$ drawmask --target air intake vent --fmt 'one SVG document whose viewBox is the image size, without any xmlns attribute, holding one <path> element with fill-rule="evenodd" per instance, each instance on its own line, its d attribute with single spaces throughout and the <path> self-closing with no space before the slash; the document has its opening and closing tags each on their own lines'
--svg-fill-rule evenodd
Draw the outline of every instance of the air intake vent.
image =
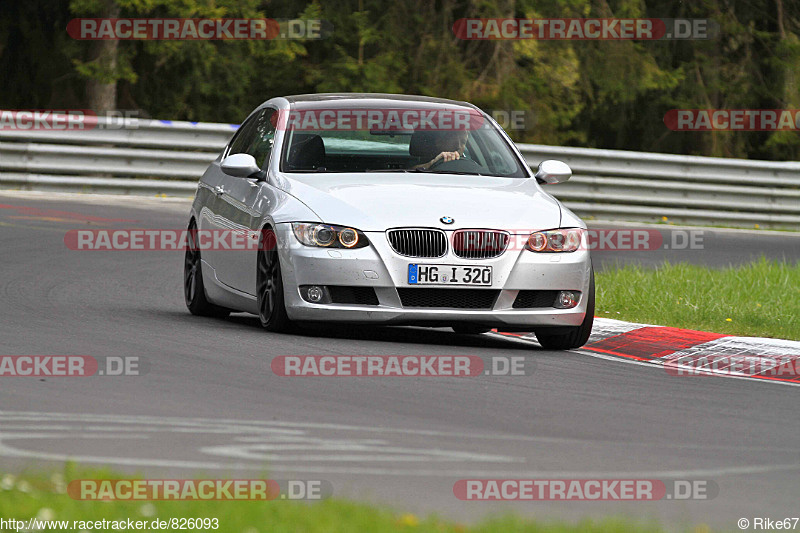
<svg viewBox="0 0 800 533">
<path fill-rule="evenodd" d="M 509 244 L 510 236 L 507 232 L 487 230 L 457 230 L 453 236 L 453 253 L 459 257 L 469 259 L 485 259 L 498 257 L 503 254 Z"/>
<path fill-rule="evenodd" d="M 378 305 L 379 303 L 375 290 L 371 287 L 347 286 L 328 286 L 329 291 L 332 303 L 343 304 L 370 305 Z"/>
<path fill-rule="evenodd" d="M 542 308 L 553 307 L 559 291 L 551 290 L 520 290 L 512 306 L 514 308 Z"/>
<path fill-rule="evenodd" d="M 500 290 L 482 289 L 431 289 L 397 288 L 403 307 L 408 308 L 444 308 L 467 309 L 489 309 L 493 307 Z"/>
<path fill-rule="evenodd" d="M 426 258 L 435 258 L 442 257 L 446 254 L 447 248 L 447 239 L 446 235 L 443 231 L 432 229 L 396 229 L 387 231 L 387 236 L 392 249 L 398 254 L 409 257 Z"/>
</svg>

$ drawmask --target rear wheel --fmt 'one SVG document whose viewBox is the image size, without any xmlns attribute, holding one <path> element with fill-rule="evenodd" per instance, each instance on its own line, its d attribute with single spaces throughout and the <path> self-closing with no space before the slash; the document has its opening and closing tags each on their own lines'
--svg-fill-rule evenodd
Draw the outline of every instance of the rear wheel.
<svg viewBox="0 0 800 533">
<path fill-rule="evenodd" d="M 197 246 L 196 237 L 197 225 L 193 218 L 188 226 L 184 267 L 184 293 L 186 306 L 193 315 L 215 317 L 225 317 L 229 315 L 230 311 L 209 302 L 205 293 L 202 272 L 200 251 Z"/>
<path fill-rule="evenodd" d="M 257 287 L 259 318 L 263 327 L 269 331 L 276 332 L 288 331 L 293 324 L 288 317 L 285 306 L 282 278 L 276 240 L 274 230 L 267 229 L 262 231 L 262 241 L 259 247 L 257 262 Z"/>
<path fill-rule="evenodd" d="M 480 334 L 485 333 L 491 331 L 491 328 L 480 326 L 465 324 L 451 326 L 454 332 L 460 334 Z"/>
<path fill-rule="evenodd" d="M 546 328 L 535 330 L 536 337 L 542 347 L 549 350 L 565 350 L 578 348 L 584 345 L 588 341 L 592 328 L 595 309 L 595 290 L 594 273 L 592 269 L 591 275 L 586 314 L 584 319 L 581 325 L 569 328 L 559 328 L 557 334 L 549 333 Z"/>
</svg>

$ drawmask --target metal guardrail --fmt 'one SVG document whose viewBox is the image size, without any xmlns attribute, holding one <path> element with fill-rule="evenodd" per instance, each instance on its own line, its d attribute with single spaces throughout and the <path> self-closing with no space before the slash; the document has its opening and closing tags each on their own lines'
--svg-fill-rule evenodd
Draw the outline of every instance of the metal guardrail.
<svg viewBox="0 0 800 533">
<path fill-rule="evenodd" d="M 208 165 L 219 153 L 236 130 L 238 125 L 133 119 L 115 120 L 99 117 L 96 128 L 70 131 L 0 129 L 0 188 L 145 194 L 191 195 L 196 188 L 196 183 Z"/>
<path fill-rule="evenodd" d="M 670 221 L 694 224 L 793 229 L 800 229 L 800 162 L 775 162 L 566 147 L 520 144 L 519 147 L 531 167 L 548 158 L 564 160 L 575 173 L 569 182 L 547 189 L 581 216 L 615 220 L 662 221 L 664 216 Z"/>
<path fill-rule="evenodd" d="M 520 149 L 529 165 L 535 168 L 543 159 L 561 159 L 571 166 L 574 174 L 570 181 L 547 189 L 583 218 L 661 222 L 664 217 L 675 223 L 793 229 L 800 230 L 800 163 L 758 161 L 581 148 L 520 144 Z M 236 125 L 146 120 L 131 120 L 121 123 L 100 118 L 98 128 L 81 131 L 21 130 L 0 130 L 0 188 L 11 188 L 142 194 L 191 194 L 209 162 L 214 159 L 236 129 Z"/>
</svg>

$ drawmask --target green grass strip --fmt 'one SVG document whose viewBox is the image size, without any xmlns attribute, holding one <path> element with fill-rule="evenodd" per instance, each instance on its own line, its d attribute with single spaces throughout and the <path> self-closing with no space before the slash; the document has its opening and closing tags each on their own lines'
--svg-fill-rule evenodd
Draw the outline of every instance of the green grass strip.
<svg viewBox="0 0 800 533">
<path fill-rule="evenodd" d="M 466 524 L 432 515 L 424 517 L 409 513 L 341 499 L 335 497 L 314 503 L 283 500 L 261 501 L 116 501 L 104 502 L 75 500 L 66 494 L 67 482 L 77 479 L 131 479 L 140 477 L 103 470 L 78 468 L 68 464 L 64 470 L 50 474 L 0 475 L 0 516 L 4 519 L 27 520 L 34 518 L 45 520 L 80 521 L 168 520 L 175 518 L 217 518 L 219 529 L 193 530 L 223 533 L 282 533 L 297 532 L 312 533 L 365 532 L 439 532 L 443 533 L 588 532 L 592 533 L 657 532 L 662 530 L 655 523 L 636 521 L 619 517 L 610 517 L 599 520 L 583 520 L 574 524 L 535 521 L 512 514 L 496 515 L 475 524 Z M 709 531 L 704 524 L 686 531 Z M 463 502 L 463 505 L 485 506 L 486 502 Z M 528 502 L 544 511 L 546 503 Z"/>
<path fill-rule="evenodd" d="M 672 264 L 667 263 L 655 268 L 628 265 L 621 268 L 596 273 L 597 297 L 596 316 L 623 320 L 737 335 L 767 337 L 800 340 L 800 265 L 762 259 L 756 262 L 742 266 L 714 269 L 682 263 Z"/>
</svg>

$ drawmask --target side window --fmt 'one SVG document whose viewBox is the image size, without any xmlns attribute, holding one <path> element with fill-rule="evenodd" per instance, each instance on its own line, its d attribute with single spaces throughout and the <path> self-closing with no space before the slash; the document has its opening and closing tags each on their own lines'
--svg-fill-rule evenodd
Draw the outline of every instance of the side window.
<svg viewBox="0 0 800 533">
<path fill-rule="evenodd" d="M 232 155 L 242 153 L 247 153 L 247 149 L 252 142 L 253 130 L 259 116 L 255 116 L 248 120 L 240 127 L 231 144 L 228 155 Z"/>
<path fill-rule="evenodd" d="M 252 139 L 246 151 L 246 152 L 254 157 L 259 168 L 263 169 L 268 161 L 272 150 L 274 139 L 276 129 L 272 119 L 276 111 L 265 107 L 256 118 L 255 123 L 251 137 Z"/>
</svg>

